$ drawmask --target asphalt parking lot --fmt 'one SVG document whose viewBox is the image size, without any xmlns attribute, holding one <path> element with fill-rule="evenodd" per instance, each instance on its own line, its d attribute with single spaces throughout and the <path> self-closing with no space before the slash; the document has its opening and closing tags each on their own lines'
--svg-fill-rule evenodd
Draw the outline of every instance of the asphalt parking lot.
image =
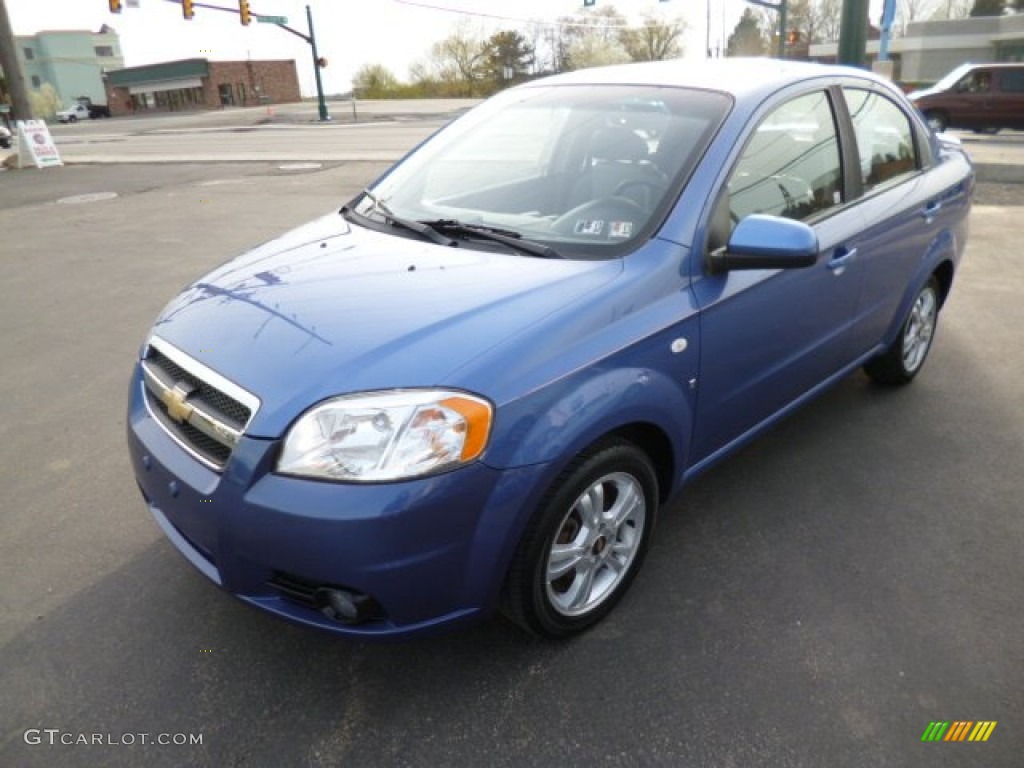
<svg viewBox="0 0 1024 768">
<path fill-rule="evenodd" d="M 165 542 L 138 497 L 124 447 L 125 395 L 132 359 L 153 317 L 178 288 L 229 256 L 340 205 L 382 169 L 375 163 L 345 163 L 310 172 L 281 171 L 275 164 L 87 166 L 0 174 L 0 526 L 0 765 L 5 766 L 442 766 L 955 766 L 1020 767 L 1024 750 L 1024 350 L 1024 266 L 1019 245 L 1024 186 L 981 184 L 969 246 L 924 373 L 905 391 L 882 391 L 857 374 L 695 483 L 661 516 L 650 555 L 630 594 L 604 624 L 569 644 L 542 644 L 498 618 L 459 634 L 378 646 L 342 641 L 261 615 L 217 591 Z M 998 721 L 987 743 L 921 743 L 922 732 L 934 720 Z"/>
</svg>

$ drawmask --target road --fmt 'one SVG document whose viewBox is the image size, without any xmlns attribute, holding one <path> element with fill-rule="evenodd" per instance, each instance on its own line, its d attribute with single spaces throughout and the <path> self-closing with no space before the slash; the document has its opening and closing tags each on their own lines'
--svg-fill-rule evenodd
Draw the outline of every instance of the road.
<svg viewBox="0 0 1024 768">
<path fill-rule="evenodd" d="M 0 173 L 3 280 L 0 284 L 0 526 L 0 766 L 554 766 L 559 765 L 792 767 L 1019 766 L 1024 737 L 1024 517 L 1024 353 L 1022 347 L 1024 277 L 1013 189 L 983 194 L 974 212 L 971 241 L 925 371 L 906 391 L 881 391 L 856 374 L 691 486 L 662 516 L 649 557 L 633 589 L 608 620 L 579 639 L 561 644 L 539 643 L 497 618 L 462 633 L 402 644 L 370 645 L 337 640 L 257 613 L 216 590 L 172 549 L 147 515 L 131 476 L 124 445 L 125 391 L 133 357 L 155 314 L 179 287 L 234 254 L 339 205 L 385 167 L 375 160 L 328 161 L 321 170 L 281 170 L 275 162 L 108 165 Z M 921 744 L 930 720 L 997 720 L 998 725 L 986 744 Z M 340 135 L 361 136 L 372 155 L 388 133 L 307 125 L 322 141 L 323 158 Z M 197 737 L 201 745 L 144 744 L 140 734 Z M 218 133 L 189 133 L 201 156 Z"/>
<path fill-rule="evenodd" d="M 315 120 L 315 107 L 307 104 L 110 119 L 51 126 L 51 130 L 66 163 L 209 162 L 273 161 L 288 162 L 314 161 L 329 162 L 360 160 L 391 162 L 435 130 L 480 100 L 440 100 L 359 102 L 356 107 L 358 120 L 353 123 L 350 102 L 331 103 L 332 123 L 320 123 Z"/>
</svg>

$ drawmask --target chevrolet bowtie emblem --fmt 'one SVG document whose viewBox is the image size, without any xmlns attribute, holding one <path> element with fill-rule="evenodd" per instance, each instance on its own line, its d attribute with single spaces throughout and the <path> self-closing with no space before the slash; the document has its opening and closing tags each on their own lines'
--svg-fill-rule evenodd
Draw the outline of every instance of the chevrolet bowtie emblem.
<svg viewBox="0 0 1024 768">
<path fill-rule="evenodd" d="M 193 407 L 185 401 L 194 389 L 182 383 L 178 383 L 171 389 L 164 389 L 159 396 L 166 407 L 168 417 L 178 423 L 186 422 L 194 411 Z"/>
</svg>

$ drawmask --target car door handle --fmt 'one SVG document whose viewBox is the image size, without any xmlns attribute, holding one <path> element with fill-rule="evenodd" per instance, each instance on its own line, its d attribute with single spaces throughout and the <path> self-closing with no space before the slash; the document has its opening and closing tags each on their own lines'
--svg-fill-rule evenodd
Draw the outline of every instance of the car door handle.
<svg viewBox="0 0 1024 768">
<path fill-rule="evenodd" d="M 844 246 L 836 249 L 827 263 L 827 267 L 837 276 L 841 274 L 845 269 L 854 259 L 857 253 L 857 248 L 847 248 Z"/>
<path fill-rule="evenodd" d="M 922 217 L 925 219 L 926 223 L 930 224 L 938 213 L 942 206 L 941 201 L 934 201 L 927 204 L 921 213 Z"/>
</svg>

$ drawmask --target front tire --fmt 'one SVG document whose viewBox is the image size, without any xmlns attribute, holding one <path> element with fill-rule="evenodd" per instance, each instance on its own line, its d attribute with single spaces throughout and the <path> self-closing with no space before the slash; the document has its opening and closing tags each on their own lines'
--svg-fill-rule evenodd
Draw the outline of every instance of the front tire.
<svg viewBox="0 0 1024 768">
<path fill-rule="evenodd" d="M 627 590 L 639 568 L 649 542 L 658 507 L 658 480 L 648 457 L 634 445 L 621 439 L 603 443 L 581 455 L 559 476 L 525 532 L 512 561 L 505 587 L 504 609 L 509 618 L 535 634 L 552 639 L 580 633 L 603 618 Z"/>
<path fill-rule="evenodd" d="M 916 297 L 909 314 L 896 339 L 886 351 L 866 364 L 863 369 L 874 382 L 886 386 L 898 386 L 908 384 L 922 368 L 933 343 L 941 301 L 938 281 L 933 274 Z"/>
</svg>

